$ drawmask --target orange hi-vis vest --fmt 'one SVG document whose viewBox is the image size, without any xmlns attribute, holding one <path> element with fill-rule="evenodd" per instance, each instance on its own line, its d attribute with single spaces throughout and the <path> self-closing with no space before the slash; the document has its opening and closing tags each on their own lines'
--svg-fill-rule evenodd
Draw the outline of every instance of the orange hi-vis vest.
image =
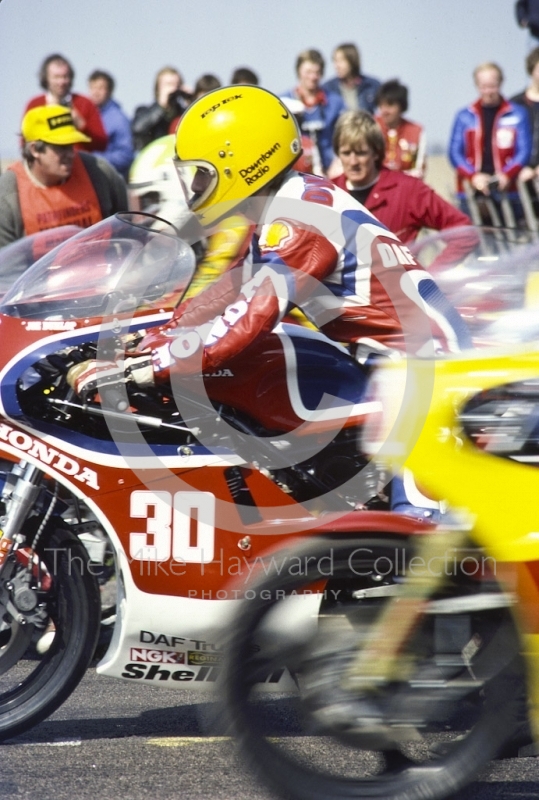
<svg viewBox="0 0 539 800">
<path fill-rule="evenodd" d="M 25 234 L 30 235 L 40 231 L 70 224 L 85 228 L 103 219 L 97 195 L 89 176 L 79 156 L 75 154 L 72 172 L 67 181 L 56 186 L 44 187 L 35 184 L 28 175 L 22 162 L 18 162 L 8 167 L 16 174 L 19 201 Z"/>
</svg>

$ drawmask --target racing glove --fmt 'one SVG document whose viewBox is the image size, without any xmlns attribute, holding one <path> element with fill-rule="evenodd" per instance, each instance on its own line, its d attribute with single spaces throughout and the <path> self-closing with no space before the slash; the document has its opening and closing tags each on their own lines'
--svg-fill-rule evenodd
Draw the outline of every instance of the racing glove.
<svg viewBox="0 0 539 800">
<path fill-rule="evenodd" d="M 73 366 L 69 370 L 67 374 L 67 382 L 81 398 L 84 402 L 97 393 L 106 390 L 113 390 L 132 382 L 141 387 L 154 385 L 154 380 L 152 362 L 150 355 L 143 355 L 135 357 L 129 357 L 120 362 L 111 361 L 87 360 Z"/>
</svg>

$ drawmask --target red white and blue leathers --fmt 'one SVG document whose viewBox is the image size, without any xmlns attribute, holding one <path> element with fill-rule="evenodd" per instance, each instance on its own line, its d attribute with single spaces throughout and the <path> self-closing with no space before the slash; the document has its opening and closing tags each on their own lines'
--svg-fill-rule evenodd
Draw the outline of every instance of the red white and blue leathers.
<svg viewBox="0 0 539 800">
<path fill-rule="evenodd" d="M 324 178 L 291 171 L 267 201 L 261 222 L 249 231 L 249 240 L 239 262 L 199 293 L 179 305 L 171 322 L 159 330 L 148 334 L 141 343 L 139 352 L 151 353 L 155 380 L 168 382 L 171 374 L 211 373 L 260 338 L 270 333 L 293 304 L 299 307 L 313 323 L 331 338 L 340 342 L 354 343 L 373 352 L 383 352 L 394 348 L 412 353 L 433 353 L 433 334 L 436 347 L 455 351 L 469 342 L 466 328 L 427 272 L 415 262 L 408 248 L 351 196 Z"/>
<path fill-rule="evenodd" d="M 492 152 L 495 172 L 505 173 L 513 182 L 521 169 L 529 162 L 531 150 L 531 134 L 527 112 L 523 107 L 503 99 L 495 117 L 492 134 Z M 457 191 L 463 192 L 463 179 L 469 179 L 475 174 L 482 171 L 484 136 L 480 100 L 459 111 L 455 118 L 450 138 L 449 158 L 457 173 Z"/>
</svg>

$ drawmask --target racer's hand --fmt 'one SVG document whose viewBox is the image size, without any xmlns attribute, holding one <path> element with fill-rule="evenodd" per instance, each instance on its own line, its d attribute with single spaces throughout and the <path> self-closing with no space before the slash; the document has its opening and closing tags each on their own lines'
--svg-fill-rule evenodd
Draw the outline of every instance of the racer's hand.
<svg viewBox="0 0 539 800">
<path fill-rule="evenodd" d="M 193 327 L 172 327 L 165 333 L 161 331 L 151 332 L 145 336 L 140 346 L 151 351 L 153 368 L 155 377 L 160 383 L 170 380 L 171 371 L 178 375 L 188 376 L 202 372 L 204 339 L 209 332 L 213 323 L 209 323 L 205 326 Z"/>
<path fill-rule="evenodd" d="M 91 359 L 72 366 L 67 373 L 67 382 L 84 402 L 103 388 L 117 386 L 126 382 L 126 377 L 124 369 L 120 369 L 117 363 L 113 361 L 100 361 Z"/>
<path fill-rule="evenodd" d="M 68 383 L 84 401 L 97 392 L 105 388 L 113 388 L 131 381 L 140 386 L 149 386 L 154 384 L 152 360 L 147 354 L 138 356 L 126 358 L 123 362 L 88 360 L 75 365 L 68 370 L 67 377 Z"/>
</svg>

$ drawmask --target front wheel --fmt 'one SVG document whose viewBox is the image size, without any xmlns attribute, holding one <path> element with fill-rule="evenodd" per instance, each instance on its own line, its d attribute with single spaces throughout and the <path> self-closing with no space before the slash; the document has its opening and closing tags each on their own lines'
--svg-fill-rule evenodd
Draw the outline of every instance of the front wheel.
<svg viewBox="0 0 539 800">
<path fill-rule="evenodd" d="M 91 572 L 91 564 L 86 550 L 76 536 L 64 528 L 57 527 L 44 534 L 36 548 L 38 559 L 34 559 L 35 588 L 19 594 L 19 605 L 32 596 L 33 590 L 40 601 L 33 616 L 17 614 L 13 602 L 4 605 L 4 612 L 0 622 L 0 740 L 13 737 L 27 730 L 47 717 L 61 705 L 76 687 L 83 676 L 93 656 L 99 631 L 100 617 L 100 598 L 97 583 Z M 11 565 L 10 581 L 0 586 L 3 600 L 13 596 L 13 586 L 22 585 L 21 578 L 29 566 L 19 561 L 16 566 Z"/>
<path fill-rule="evenodd" d="M 227 643 L 223 677 L 227 718 L 248 763 L 273 790 L 291 800 L 337 800 L 347 798 L 383 798 L 387 800 L 442 800 L 470 781 L 477 770 L 495 755 L 517 723 L 524 695 L 518 636 L 509 607 L 512 602 L 486 567 L 482 575 L 468 575 L 473 549 L 450 552 L 454 573 L 445 576 L 427 601 L 415 625 L 411 626 L 391 670 L 383 663 L 387 651 L 377 638 L 386 625 L 389 611 L 398 622 L 395 603 L 400 602 L 415 548 L 401 537 L 376 535 L 362 539 L 311 541 L 286 554 L 272 559 L 273 565 L 251 590 L 232 626 Z M 272 677 L 288 670 L 298 689 L 277 700 L 263 691 Z M 369 672 L 354 667 L 369 650 L 380 653 L 378 662 L 371 657 Z M 318 619 L 313 613 L 313 594 L 320 596 Z M 320 579 L 330 564 L 332 577 L 322 585 Z M 277 720 L 280 706 L 284 720 Z"/>
</svg>

